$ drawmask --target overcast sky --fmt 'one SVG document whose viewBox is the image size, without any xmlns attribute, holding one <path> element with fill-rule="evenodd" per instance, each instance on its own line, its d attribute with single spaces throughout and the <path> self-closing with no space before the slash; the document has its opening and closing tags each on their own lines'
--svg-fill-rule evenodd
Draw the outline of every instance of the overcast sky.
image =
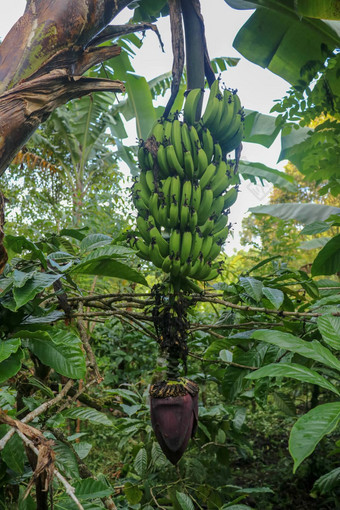
<svg viewBox="0 0 340 510">
<path fill-rule="evenodd" d="M 223 73 L 222 78 L 228 87 L 237 88 L 242 104 L 245 108 L 259 111 L 263 113 L 269 113 L 275 99 L 281 98 L 289 88 L 289 84 L 272 73 L 259 67 L 242 58 L 232 46 L 232 42 L 239 29 L 254 11 L 239 11 L 232 9 L 222 0 L 201 0 L 202 11 L 205 21 L 208 49 L 211 58 L 223 56 L 234 57 L 241 57 L 239 64 Z M 170 70 L 172 65 L 172 59 L 169 29 L 169 17 L 159 20 L 157 24 L 165 46 L 165 53 L 162 52 L 155 34 L 147 32 L 142 49 L 138 51 L 133 63 L 136 72 L 144 76 L 148 80 Z M 234 225 L 234 237 L 226 247 L 226 252 L 231 253 L 233 249 L 239 248 L 239 232 L 242 219 L 250 207 L 266 203 L 270 187 L 255 186 L 245 181 L 241 187 L 241 191 L 238 199 L 232 210 L 230 218 Z M 249 161 L 257 161 L 279 170 L 283 170 L 283 163 L 276 164 L 280 150 L 280 142 L 278 138 L 269 150 L 256 144 L 246 144 L 243 151 L 242 158 Z M 14 23 L 23 12 L 26 4 L 25 0 L 0 0 L 0 38 L 3 39 Z M 114 22 L 123 23 L 127 22 L 132 12 L 126 8 Z M 130 135 L 128 141 L 132 143 L 136 138 L 133 122 L 129 122 L 128 129 Z"/>
</svg>

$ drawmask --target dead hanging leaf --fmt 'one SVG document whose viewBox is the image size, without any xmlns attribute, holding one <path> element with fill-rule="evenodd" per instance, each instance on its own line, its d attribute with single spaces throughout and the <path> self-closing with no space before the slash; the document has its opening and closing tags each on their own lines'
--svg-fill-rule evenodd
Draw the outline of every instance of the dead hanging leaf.
<svg viewBox="0 0 340 510">
<path fill-rule="evenodd" d="M 3 225 L 4 227 L 5 219 L 5 198 L 2 192 L 0 192 L 0 273 L 1 275 L 3 271 L 8 259 L 8 255 L 6 250 L 3 244 L 4 234 Z"/>
<path fill-rule="evenodd" d="M 12 159 L 12 164 L 17 165 L 21 165 L 26 164 L 28 168 L 32 169 L 37 168 L 41 170 L 48 170 L 52 173 L 57 173 L 61 170 L 56 166 L 49 162 L 44 158 L 37 155 L 26 150 L 20 150 L 17 154 L 13 160 Z M 53 155 L 52 152 L 48 152 L 46 156 L 50 157 Z"/>
</svg>

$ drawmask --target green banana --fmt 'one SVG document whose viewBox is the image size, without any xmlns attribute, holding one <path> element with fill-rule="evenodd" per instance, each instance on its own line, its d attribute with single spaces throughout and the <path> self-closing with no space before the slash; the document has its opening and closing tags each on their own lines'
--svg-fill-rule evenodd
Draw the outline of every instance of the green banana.
<svg viewBox="0 0 340 510">
<path fill-rule="evenodd" d="M 146 149 L 145 150 L 145 154 L 146 170 L 152 170 L 154 165 L 154 162 L 152 154 Z"/>
<path fill-rule="evenodd" d="M 162 176 L 165 178 L 169 175 L 169 169 L 167 160 L 165 147 L 161 144 L 158 148 L 157 153 L 157 162 Z"/>
<path fill-rule="evenodd" d="M 212 246 L 207 258 L 208 260 L 213 261 L 219 254 L 221 250 L 221 247 L 217 242 L 213 242 Z"/>
<path fill-rule="evenodd" d="M 215 198 L 211 207 L 209 211 L 209 217 L 213 217 L 218 219 L 222 213 L 224 208 L 224 197 L 220 195 L 219 197 Z"/>
<path fill-rule="evenodd" d="M 236 187 L 234 187 L 227 191 L 227 192 L 224 196 L 224 209 L 226 210 L 230 208 L 236 201 L 238 194 L 238 188 Z"/>
<path fill-rule="evenodd" d="M 184 167 L 186 175 L 189 179 L 192 179 L 194 174 L 194 161 L 192 157 L 191 150 L 189 151 L 185 151 L 184 154 Z"/>
<path fill-rule="evenodd" d="M 150 193 L 154 193 L 155 189 L 154 174 L 152 170 L 148 170 L 145 174 L 145 179 L 148 187 L 150 191 Z"/>
<path fill-rule="evenodd" d="M 192 235 L 191 231 L 187 231 L 183 232 L 182 237 L 180 255 L 181 264 L 182 264 L 186 263 L 191 251 L 192 241 Z"/>
<path fill-rule="evenodd" d="M 140 145 L 138 149 L 138 155 L 137 153 L 139 165 L 141 169 L 145 171 L 147 170 L 147 166 L 145 158 L 145 152 L 144 145 Z"/>
<path fill-rule="evenodd" d="M 191 206 L 189 213 L 189 230 L 190 228 L 191 232 L 194 232 L 198 222 L 198 215 L 196 210 L 194 210 Z"/>
<path fill-rule="evenodd" d="M 169 245 L 170 255 L 174 257 L 175 257 L 179 256 L 181 248 L 181 236 L 180 231 L 177 229 L 171 232 L 169 241 Z"/>
<path fill-rule="evenodd" d="M 215 143 L 214 146 L 214 161 L 217 165 L 222 159 L 223 155 L 221 147 L 218 143 Z"/>
<path fill-rule="evenodd" d="M 182 186 L 181 205 L 182 208 L 184 206 L 184 204 L 189 205 L 190 205 L 192 193 L 192 184 L 190 180 L 185 180 Z"/>
<path fill-rule="evenodd" d="M 163 127 L 163 123 L 162 121 L 158 119 L 155 123 L 151 131 L 151 135 L 147 137 L 153 136 L 158 144 L 161 144 L 163 141 L 163 135 L 164 131 Z"/>
<path fill-rule="evenodd" d="M 184 121 L 190 125 L 193 125 L 196 121 L 197 112 L 200 101 L 202 97 L 202 93 L 203 93 L 202 89 L 198 88 L 199 89 L 194 89 L 190 90 L 186 97 L 183 114 L 184 114 Z"/>
<path fill-rule="evenodd" d="M 192 187 L 192 195 L 191 204 L 194 210 L 197 211 L 198 211 L 201 202 L 201 198 L 202 192 L 199 182 L 195 182 Z"/>
<path fill-rule="evenodd" d="M 219 275 L 219 271 L 217 269 L 213 268 L 214 269 L 210 269 L 209 275 L 201 277 L 200 280 L 204 281 L 208 281 L 216 279 Z"/>
<path fill-rule="evenodd" d="M 215 238 L 211 235 L 207 235 L 209 236 L 204 237 L 201 249 L 202 255 L 205 260 L 206 260 L 208 256 L 212 246 L 214 239 Z"/>
<path fill-rule="evenodd" d="M 203 125 L 209 127 L 213 122 L 217 114 L 219 107 L 219 100 L 217 96 L 220 92 L 219 85 L 219 80 L 215 80 L 211 86 L 209 95 L 206 107 L 203 115 L 201 120 Z"/>
<path fill-rule="evenodd" d="M 171 141 L 175 149 L 175 152 L 180 165 L 183 167 L 184 165 L 184 159 L 182 143 L 181 130 L 181 125 L 179 120 L 177 119 L 176 119 L 172 122 Z"/>
<path fill-rule="evenodd" d="M 200 269 L 202 262 L 198 257 L 196 260 L 192 261 L 190 267 L 189 276 L 192 276 Z"/>
<path fill-rule="evenodd" d="M 167 255 L 164 259 L 162 266 L 162 271 L 166 273 L 170 273 L 172 264 L 172 260 L 171 256 Z"/>
<path fill-rule="evenodd" d="M 169 227 L 171 228 L 175 228 L 177 225 L 178 227 L 179 217 L 179 205 L 177 201 L 173 198 L 170 205 L 169 218 Z"/>
<path fill-rule="evenodd" d="M 210 163 L 208 166 L 200 179 L 200 186 L 202 191 L 210 184 L 212 179 L 215 175 L 216 171 L 216 167 L 215 163 Z"/>
<path fill-rule="evenodd" d="M 169 224 L 167 206 L 164 200 L 160 206 L 158 210 L 158 220 L 160 225 L 166 228 L 168 228 Z"/>
<path fill-rule="evenodd" d="M 168 242 L 164 239 L 157 227 L 152 227 L 150 230 L 151 243 L 153 244 L 154 239 L 159 248 L 162 257 L 166 257 L 169 253 L 169 246 Z"/>
<path fill-rule="evenodd" d="M 202 147 L 201 146 L 200 140 L 196 129 L 194 126 L 189 126 L 189 133 L 191 144 L 192 150 L 191 148 L 192 154 L 197 154 L 198 150 Z M 194 158 L 195 168 L 197 167 L 197 163 L 195 159 Z"/>
<path fill-rule="evenodd" d="M 217 187 L 222 178 L 226 175 L 227 169 L 227 165 L 225 161 L 221 160 L 218 164 L 216 170 L 216 172 L 211 181 L 211 187 L 213 190 L 214 192 L 214 188 Z"/>
<path fill-rule="evenodd" d="M 169 145 L 166 147 L 166 151 L 167 161 L 169 166 L 171 170 L 175 171 L 183 179 L 185 175 L 183 167 L 181 165 L 178 160 L 175 149 L 173 145 Z"/>
<path fill-rule="evenodd" d="M 198 259 L 199 264 L 195 264 L 195 268 L 193 267 L 190 273 L 190 277 L 197 279 L 197 275 L 199 275 L 202 271 L 206 264 L 204 260 L 204 259 L 200 258 L 202 259 Z"/>
<path fill-rule="evenodd" d="M 192 245 L 190 255 L 191 259 L 194 261 L 198 258 L 201 251 L 201 249 L 203 242 L 203 237 L 200 232 L 196 231 L 192 238 Z"/>
<path fill-rule="evenodd" d="M 149 256 L 154 265 L 159 268 L 163 268 L 162 267 L 164 261 L 164 257 L 162 257 L 158 244 L 155 242 L 156 243 L 151 243 L 149 247 Z"/>
<path fill-rule="evenodd" d="M 181 231 L 183 231 L 187 228 L 189 220 L 189 210 L 190 212 L 189 204 L 185 203 L 184 203 L 182 207 L 180 209 L 180 227 Z"/>
<path fill-rule="evenodd" d="M 199 150 L 198 148 L 197 157 L 198 161 L 197 168 L 196 176 L 199 178 L 203 175 L 206 170 L 208 166 L 208 159 L 206 153 L 204 149 L 200 148 Z"/>
<path fill-rule="evenodd" d="M 149 249 L 149 245 L 144 242 L 143 240 L 139 239 L 137 239 L 135 243 L 135 245 L 139 252 L 141 252 L 142 255 L 149 260 L 150 260 Z"/>
<path fill-rule="evenodd" d="M 214 196 L 213 197 L 213 192 L 210 188 L 206 188 L 203 193 L 202 196 L 201 202 L 198 211 L 198 225 L 203 225 L 208 218 L 209 216 L 209 212 L 212 205 Z"/>
<path fill-rule="evenodd" d="M 223 151 L 223 146 L 227 145 L 229 142 L 234 136 L 242 125 L 242 118 L 243 118 L 241 114 L 237 113 L 230 126 L 225 132 L 219 141 L 220 144 Z"/>
<path fill-rule="evenodd" d="M 228 221 L 228 215 L 224 214 L 221 214 L 218 218 L 212 231 L 213 235 L 214 234 L 218 232 L 224 228 L 227 225 Z"/>
<path fill-rule="evenodd" d="M 225 176 L 221 178 L 219 182 L 215 184 L 214 189 L 212 186 L 214 197 L 217 197 L 226 190 L 230 183 L 230 179 L 226 173 Z"/>
<path fill-rule="evenodd" d="M 163 125 L 163 135 L 164 143 L 167 144 L 169 143 L 171 139 L 172 125 L 172 120 L 166 120 Z"/>
<path fill-rule="evenodd" d="M 180 273 L 181 268 L 181 264 L 180 260 L 179 255 L 172 259 L 171 275 L 175 277 L 179 275 Z"/>
<path fill-rule="evenodd" d="M 166 179 L 162 181 L 161 182 L 162 186 L 162 190 L 167 209 L 167 214 L 169 215 L 170 206 L 171 200 L 171 193 L 170 189 L 171 187 L 172 177 L 170 176 Z"/>
<path fill-rule="evenodd" d="M 180 275 L 180 276 L 184 278 L 185 277 L 189 275 L 191 267 L 191 263 L 189 258 L 186 262 L 181 264 Z"/>
<path fill-rule="evenodd" d="M 181 134 L 183 146 L 185 151 L 187 151 L 191 152 L 192 148 L 188 125 L 184 122 L 181 126 Z"/>
<path fill-rule="evenodd" d="M 224 149 L 225 153 L 229 153 L 237 148 L 240 144 L 242 142 L 243 136 L 244 127 L 242 122 L 241 120 L 241 124 L 238 130 L 233 137 L 224 144 L 222 145 L 223 151 Z"/>
<path fill-rule="evenodd" d="M 152 194 L 150 199 L 149 202 L 149 207 L 151 215 L 153 216 L 157 224 L 158 223 L 158 208 L 159 208 L 158 204 L 159 196 L 157 192 L 156 192 Z"/>
<path fill-rule="evenodd" d="M 233 95 L 231 91 L 226 88 L 223 93 L 223 114 L 218 128 L 215 133 L 215 137 L 218 141 L 223 137 L 225 132 L 229 127 L 233 120 L 234 110 L 234 104 Z"/>
<path fill-rule="evenodd" d="M 205 278 L 209 275 L 211 271 L 211 267 L 208 263 L 204 263 L 201 267 L 199 271 L 195 274 L 195 278 L 199 280 L 205 280 Z"/>
<path fill-rule="evenodd" d="M 203 128 L 201 134 L 201 144 L 205 152 L 207 157 L 208 163 L 210 163 L 214 153 L 214 141 L 212 136 L 208 128 L 204 127 Z"/>
<path fill-rule="evenodd" d="M 205 223 L 200 228 L 201 232 L 204 237 L 208 236 L 212 231 L 214 227 L 215 223 L 213 218 L 211 217 L 209 217 Z"/>
<path fill-rule="evenodd" d="M 181 193 L 181 184 L 180 179 L 178 175 L 171 177 L 171 182 L 170 191 L 172 200 L 174 200 L 178 203 L 180 203 Z"/>
<path fill-rule="evenodd" d="M 213 241 L 216 242 L 221 245 L 224 243 L 229 233 L 229 228 L 230 227 L 226 226 L 218 232 L 213 234 L 212 237 L 213 237 Z"/>
<path fill-rule="evenodd" d="M 151 239 L 147 222 L 142 216 L 138 215 L 137 218 L 136 223 L 137 221 L 137 227 L 140 234 L 144 240 L 145 241 L 148 243 L 150 243 Z"/>
</svg>

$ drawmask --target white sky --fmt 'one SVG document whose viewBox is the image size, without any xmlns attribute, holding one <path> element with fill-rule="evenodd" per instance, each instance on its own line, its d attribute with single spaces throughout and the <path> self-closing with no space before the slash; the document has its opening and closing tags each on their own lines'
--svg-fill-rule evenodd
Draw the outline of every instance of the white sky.
<svg viewBox="0 0 340 510">
<path fill-rule="evenodd" d="M 205 21 L 208 49 L 211 58 L 223 56 L 234 57 L 241 57 L 239 64 L 223 73 L 222 78 L 228 87 L 237 88 L 243 106 L 248 109 L 258 110 L 262 113 L 268 113 L 273 105 L 273 100 L 284 96 L 289 87 L 288 83 L 272 73 L 257 66 L 244 59 L 232 46 L 232 42 L 239 29 L 254 11 L 238 11 L 231 8 L 222 0 L 201 0 L 202 11 Z M 157 25 L 165 45 L 165 53 L 162 53 L 155 34 L 147 32 L 142 49 L 138 51 L 133 63 L 136 73 L 144 76 L 148 80 L 172 69 L 171 43 L 169 29 L 169 17 L 158 20 Z M 227 253 L 231 254 L 234 249 L 240 248 L 239 239 L 239 233 L 242 219 L 247 213 L 247 209 L 267 202 L 270 187 L 255 186 L 245 181 L 241 186 L 239 197 L 231 212 L 230 219 L 234 225 L 234 239 L 230 238 L 226 246 Z M 280 142 L 279 137 L 269 150 L 257 144 L 244 144 L 242 159 L 263 163 L 279 170 L 283 169 L 284 163 L 276 164 L 280 150 Z M 0 38 L 3 39 L 11 27 L 23 12 L 26 4 L 26 0 L 0 0 Z M 133 12 L 126 8 L 114 22 L 126 23 Z M 128 143 L 134 143 L 136 136 L 133 120 L 127 126 L 129 134 Z"/>
</svg>

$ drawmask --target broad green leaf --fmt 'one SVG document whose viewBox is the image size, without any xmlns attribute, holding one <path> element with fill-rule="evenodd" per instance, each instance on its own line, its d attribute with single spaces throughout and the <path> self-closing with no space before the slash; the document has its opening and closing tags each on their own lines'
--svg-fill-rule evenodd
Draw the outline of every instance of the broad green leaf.
<svg viewBox="0 0 340 510">
<path fill-rule="evenodd" d="M 288 395 L 281 392 L 273 391 L 272 395 L 274 402 L 278 409 L 288 416 L 296 416 L 296 409 L 294 403 L 290 397 Z"/>
<path fill-rule="evenodd" d="M 22 287 L 14 287 L 13 291 L 13 295 L 16 303 L 16 309 L 18 309 L 29 301 L 32 300 L 35 296 L 46 288 L 49 287 L 63 275 L 57 274 L 58 275 L 43 273 L 36 273 L 29 279 L 25 283 Z"/>
<path fill-rule="evenodd" d="M 231 362 L 233 357 L 232 352 L 226 349 L 222 349 L 219 353 L 219 358 L 223 361 L 230 363 Z"/>
<path fill-rule="evenodd" d="M 13 285 L 13 279 L 11 278 L 5 278 L 1 277 L 0 280 L 0 298 L 6 294 L 10 289 Z"/>
<path fill-rule="evenodd" d="M 101 498 L 111 495 L 114 490 L 104 483 L 102 481 L 91 478 L 87 478 L 80 481 L 75 484 L 75 493 L 77 497 L 81 500 L 86 500 L 90 499 Z"/>
<path fill-rule="evenodd" d="M 305 17 L 321 19 L 328 20 L 340 20 L 340 5 L 338 0 L 295 0 L 295 8 L 298 14 Z"/>
<path fill-rule="evenodd" d="M 41 362 L 50 367 L 60 374 L 73 379 L 80 379 L 85 377 L 86 373 L 86 364 L 84 355 L 79 338 L 71 331 L 59 330 L 55 329 L 48 332 L 44 331 L 19 331 L 16 335 L 22 338 L 28 338 L 28 348 L 39 358 Z"/>
<path fill-rule="evenodd" d="M 136 486 L 133 486 L 130 482 L 126 482 L 124 486 L 124 492 L 128 501 L 131 505 L 135 505 L 139 503 L 143 496 L 143 492 Z"/>
<path fill-rule="evenodd" d="M 322 376 L 315 371 L 301 365 L 293 363 L 285 364 L 287 363 L 276 363 L 267 365 L 247 375 L 246 379 L 256 380 L 265 377 L 287 377 L 308 383 L 315 384 L 339 395 L 339 392 L 335 386 Z"/>
<path fill-rule="evenodd" d="M 331 275 L 340 272 L 340 233 L 329 241 L 327 243 L 321 250 L 318 254 L 314 261 L 312 266 L 311 271 L 312 276 L 325 275 Z"/>
<path fill-rule="evenodd" d="M 300 464 L 312 453 L 319 442 L 324 436 L 330 433 L 336 428 L 340 418 L 340 402 L 333 402 L 320 405 L 311 410 L 306 414 L 299 418 L 292 428 L 289 440 L 289 449 L 294 461 L 294 467 L 293 472 L 295 473 Z"/>
<path fill-rule="evenodd" d="M 66 476 L 72 479 L 76 478 L 78 479 L 80 478 L 79 474 L 78 465 L 76 458 L 73 452 L 70 447 L 66 444 L 58 440 L 54 439 L 55 445 L 52 447 L 56 454 L 56 461 L 57 467 L 61 472 L 66 474 Z"/>
<path fill-rule="evenodd" d="M 7 250 L 13 252 L 17 254 L 21 254 L 25 250 L 31 251 L 32 255 L 33 255 L 33 259 L 38 259 L 41 263 L 44 268 L 47 269 L 47 265 L 45 257 L 42 251 L 32 242 L 27 239 L 23 236 L 15 236 L 7 234 L 4 239 L 4 244 Z"/>
<path fill-rule="evenodd" d="M 24 472 L 24 466 L 26 459 L 25 449 L 22 441 L 20 437 L 15 433 L 11 438 L 6 444 L 4 448 L 1 453 L 1 458 L 7 465 L 11 469 L 15 472 L 21 474 Z"/>
<path fill-rule="evenodd" d="M 0 383 L 1 383 L 12 377 L 17 374 L 21 367 L 21 362 L 24 355 L 22 350 L 20 349 L 0 363 Z"/>
<path fill-rule="evenodd" d="M 0 341 L 0 362 L 8 358 L 11 354 L 16 353 L 21 344 L 21 343 L 20 339 L 14 338 L 16 339 L 11 339 L 4 341 Z"/>
<path fill-rule="evenodd" d="M 283 349 L 297 353 L 307 358 L 309 358 L 324 364 L 329 367 L 340 371 L 340 362 L 330 351 L 317 341 L 308 342 L 288 333 L 275 330 L 259 330 L 252 333 L 252 338 L 275 345 Z"/>
<path fill-rule="evenodd" d="M 92 448 L 92 444 L 91 444 L 87 442 L 78 442 L 80 443 L 75 443 L 74 442 L 73 447 L 78 456 L 82 459 L 86 458 Z"/>
<path fill-rule="evenodd" d="M 187 494 L 177 491 L 176 492 L 176 497 L 182 509 L 183 510 L 194 510 L 194 505 L 191 499 Z"/>
<path fill-rule="evenodd" d="M 83 232 L 85 232 L 89 229 L 86 227 L 85 228 L 77 229 L 62 229 L 59 234 L 61 236 L 68 236 L 77 239 L 78 241 L 82 241 L 85 237 L 87 235 Z"/>
<path fill-rule="evenodd" d="M 99 247 L 109 244 L 112 242 L 112 237 L 102 234 L 91 234 L 83 238 L 81 242 L 80 247 L 82 251 L 92 250 Z"/>
<path fill-rule="evenodd" d="M 267 287 L 263 287 L 262 291 L 264 296 L 271 302 L 276 309 L 279 309 L 282 304 L 284 300 L 284 294 L 281 290 L 273 288 Z"/>
<path fill-rule="evenodd" d="M 111 257 L 101 255 L 97 255 L 99 256 L 85 262 L 82 262 L 71 270 L 72 273 L 103 276 L 113 277 L 135 282 L 146 286 L 148 285 L 143 275 L 134 269 L 129 265 L 118 261 Z M 100 250 L 104 250 L 111 247 L 101 248 Z M 88 256 L 96 254 L 94 252 Z"/>
<path fill-rule="evenodd" d="M 66 410 L 61 413 L 66 418 L 77 419 L 82 420 L 86 420 L 96 425 L 103 425 L 113 427 L 113 423 L 105 414 L 94 409 L 89 408 L 85 407 L 79 407 L 75 408 L 71 408 Z"/>
<path fill-rule="evenodd" d="M 55 310 L 54 311 L 47 314 L 43 316 L 26 316 L 24 320 L 21 323 L 21 325 L 30 324 L 48 324 L 52 322 L 54 322 L 64 317 L 65 315 L 64 311 Z"/>
<path fill-rule="evenodd" d="M 256 185 L 256 178 L 260 178 L 261 184 L 265 180 L 271 183 L 275 186 L 281 189 L 286 190 L 290 192 L 297 192 L 297 187 L 295 183 L 283 172 L 270 168 L 260 163 L 248 162 L 244 161 L 240 161 L 238 170 L 244 179 L 248 179 Z"/>
<path fill-rule="evenodd" d="M 262 296 L 262 292 L 263 286 L 262 282 L 251 277 L 240 277 L 240 284 L 245 290 L 251 298 L 258 302 L 261 300 Z"/>
<path fill-rule="evenodd" d="M 328 222 L 326 222 L 316 221 L 304 227 L 301 232 L 301 235 L 313 235 L 327 231 L 332 225 L 332 223 Z"/>
<path fill-rule="evenodd" d="M 244 136 L 243 140 L 246 142 L 257 143 L 262 145 L 268 148 L 271 146 L 280 131 L 280 126 L 276 126 L 276 118 L 273 116 L 260 113 L 256 111 L 249 110 L 245 110 L 244 132 Z"/>
<path fill-rule="evenodd" d="M 339 38 L 329 25 L 320 20 L 308 20 L 295 13 L 290 3 L 278 2 L 270 2 L 269 6 L 275 9 L 258 8 L 241 28 L 232 44 L 244 57 L 258 65 L 271 71 L 293 84 L 297 84 L 301 77 L 301 69 L 310 61 L 322 64 L 326 58 L 323 49 L 327 46 L 329 50 L 336 48 L 339 42 Z"/>
<path fill-rule="evenodd" d="M 322 336 L 324 341 L 331 347 L 336 350 L 340 350 L 340 317 L 335 316 L 331 315 L 325 315 L 318 317 L 317 322 L 318 328 Z"/>
<path fill-rule="evenodd" d="M 141 448 L 138 452 L 134 460 L 134 467 L 136 472 L 140 477 L 144 476 L 147 470 L 147 453 L 145 449 L 146 448 Z"/>
<path fill-rule="evenodd" d="M 285 220 L 294 219 L 300 223 L 307 224 L 317 221 L 322 221 L 327 219 L 332 214 L 340 214 L 340 208 L 325 205 L 309 203 L 300 204 L 292 203 L 281 203 L 283 204 L 263 205 L 248 209 L 255 214 L 265 214 Z"/>
<path fill-rule="evenodd" d="M 317 492 L 323 495 L 328 493 L 340 485 L 340 467 L 338 467 L 329 472 L 317 479 L 313 486 L 312 493 Z"/>
<path fill-rule="evenodd" d="M 136 120 L 137 134 L 139 138 L 146 139 L 156 118 L 155 110 L 153 106 L 151 93 L 147 82 L 144 77 L 133 74 L 127 74 L 125 77 L 125 83 L 129 98 L 128 101 L 133 109 Z"/>
<path fill-rule="evenodd" d="M 328 242 L 330 238 L 328 237 L 319 237 L 321 238 L 316 238 L 302 242 L 298 247 L 301 249 L 306 250 L 320 249 L 321 248 Z"/>
<path fill-rule="evenodd" d="M 111 246 L 99 247 L 97 248 L 86 256 L 82 257 L 81 262 L 77 267 L 81 266 L 81 265 L 91 261 L 98 260 L 103 260 L 109 258 L 114 258 L 125 257 L 132 254 L 135 254 L 135 250 L 130 248 L 119 245 L 109 245 Z"/>
</svg>

